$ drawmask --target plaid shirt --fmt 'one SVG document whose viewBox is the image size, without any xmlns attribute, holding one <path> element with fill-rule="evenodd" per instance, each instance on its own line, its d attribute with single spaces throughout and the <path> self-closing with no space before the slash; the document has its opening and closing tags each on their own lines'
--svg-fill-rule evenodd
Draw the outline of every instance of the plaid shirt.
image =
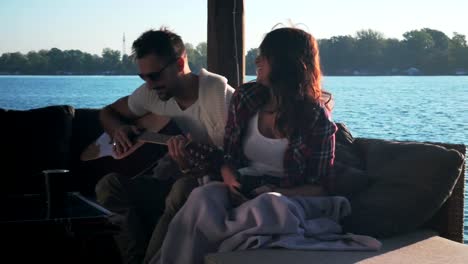
<svg viewBox="0 0 468 264">
<path fill-rule="evenodd" d="M 325 107 L 317 105 L 312 112 L 315 115 L 310 124 L 304 124 L 304 129 L 295 133 L 288 139 L 289 143 L 284 156 L 284 167 L 286 176 L 282 180 L 280 187 L 290 187 L 300 185 L 307 183 L 320 183 L 324 180 L 327 180 L 333 164 L 334 158 L 336 125 L 329 118 L 329 114 Z M 254 82 L 243 85 L 236 90 L 231 100 L 225 132 L 224 141 L 225 163 L 230 165 L 237 169 L 248 166 L 249 162 L 245 156 L 243 150 L 243 142 L 249 121 L 269 99 L 269 93 L 268 89 Z"/>
</svg>

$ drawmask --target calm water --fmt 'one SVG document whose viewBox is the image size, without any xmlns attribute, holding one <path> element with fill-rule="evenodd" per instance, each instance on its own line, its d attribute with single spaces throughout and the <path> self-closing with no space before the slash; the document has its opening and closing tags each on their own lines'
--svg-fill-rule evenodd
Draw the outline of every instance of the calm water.
<svg viewBox="0 0 468 264">
<path fill-rule="evenodd" d="M 334 120 L 347 124 L 354 136 L 388 139 L 426 141 L 468 144 L 468 76 L 453 77 L 448 75 L 440 77 L 326 77 L 324 81 L 324 88 L 332 92 L 335 98 Z M 78 108 L 88 107 L 93 108 L 102 107 L 131 92 L 143 82 L 138 77 L 128 76 L 0 76 L 0 108 L 19 109 L 27 109 L 59 104 L 68 104 Z M 465 211 L 465 239 L 468 239 L 468 205 Z M 468 198 L 464 204 L 468 204 Z"/>
</svg>

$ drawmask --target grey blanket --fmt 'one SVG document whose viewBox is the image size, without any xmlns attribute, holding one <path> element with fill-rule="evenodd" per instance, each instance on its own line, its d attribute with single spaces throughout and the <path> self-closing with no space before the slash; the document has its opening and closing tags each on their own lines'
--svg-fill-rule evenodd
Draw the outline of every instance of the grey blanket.
<svg viewBox="0 0 468 264">
<path fill-rule="evenodd" d="M 186 203 L 171 222 L 167 235 L 160 252 L 152 258 L 151 263 L 203 263 L 203 256 L 209 253 L 251 249 L 276 247 L 305 250 L 377 250 L 381 247 L 381 243 L 372 237 L 349 234 L 342 234 L 342 229 L 338 223 L 339 219 L 349 214 L 351 210 L 348 200 L 343 197 L 297 197 L 289 198 L 276 193 L 269 193 L 263 194 L 235 208 L 231 206 L 228 190 L 223 183 L 212 183 L 195 189 L 189 197 Z"/>
</svg>

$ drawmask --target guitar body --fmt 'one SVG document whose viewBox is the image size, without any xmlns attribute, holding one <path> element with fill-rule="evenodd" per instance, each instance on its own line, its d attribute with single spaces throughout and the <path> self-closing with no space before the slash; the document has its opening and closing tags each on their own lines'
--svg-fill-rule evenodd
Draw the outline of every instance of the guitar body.
<svg viewBox="0 0 468 264">
<path fill-rule="evenodd" d="M 111 136 L 104 132 L 100 137 L 86 148 L 82 153 L 80 159 L 83 161 L 98 159 L 103 157 L 110 156 L 116 159 L 121 159 L 125 158 L 133 153 L 145 143 L 137 140 L 133 145 L 128 151 L 118 156 L 113 150 L 113 146 Z M 153 114 L 148 114 L 135 121 L 135 125 L 138 129 L 147 131 L 156 132 L 160 132 L 164 128 L 171 122 L 170 118 L 157 115 Z M 180 132 L 179 128 L 177 132 Z"/>
<path fill-rule="evenodd" d="M 137 140 L 131 149 L 119 156 L 114 153 L 111 138 L 107 133 L 103 133 L 100 137 L 93 142 L 84 149 L 80 156 L 81 161 L 86 161 L 86 166 L 97 168 L 104 173 L 116 172 L 131 177 L 146 171 L 156 165 L 157 161 L 167 153 L 167 147 L 163 145 L 147 143 Z M 162 133 L 168 135 L 178 135 L 182 133 L 176 123 L 169 118 L 152 114 L 148 114 L 135 121 L 135 125 L 140 129 L 153 132 Z"/>
<path fill-rule="evenodd" d="M 134 144 L 129 150 L 119 156 L 114 152 L 111 138 L 107 133 L 103 133 L 98 139 L 85 148 L 80 157 L 82 161 L 89 163 L 99 163 L 106 168 L 112 169 L 108 172 L 117 172 L 129 176 L 134 176 L 155 166 L 157 163 L 167 152 L 166 142 L 171 136 L 182 134 L 176 123 L 169 118 L 152 114 L 148 114 L 136 121 L 135 124 L 143 132 L 131 139 Z M 215 146 L 197 142 L 189 141 L 185 147 L 188 154 L 188 162 L 191 168 L 191 175 L 195 177 L 201 177 L 209 173 L 213 173 L 218 174 L 223 161 L 223 152 Z"/>
</svg>

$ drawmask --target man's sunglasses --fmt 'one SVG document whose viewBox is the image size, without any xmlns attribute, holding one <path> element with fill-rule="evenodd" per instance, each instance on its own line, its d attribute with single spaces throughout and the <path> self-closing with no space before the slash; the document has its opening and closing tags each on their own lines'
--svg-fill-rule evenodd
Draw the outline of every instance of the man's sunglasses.
<svg viewBox="0 0 468 264">
<path fill-rule="evenodd" d="M 160 79 L 163 72 L 166 68 L 178 60 L 180 58 L 177 58 L 172 60 L 163 67 L 160 71 L 156 72 L 152 72 L 145 74 L 138 74 L 138 76 L 142 79 L 146 81 L 148 79 L 152 81 L 157 81 Z"/>
</svg>

